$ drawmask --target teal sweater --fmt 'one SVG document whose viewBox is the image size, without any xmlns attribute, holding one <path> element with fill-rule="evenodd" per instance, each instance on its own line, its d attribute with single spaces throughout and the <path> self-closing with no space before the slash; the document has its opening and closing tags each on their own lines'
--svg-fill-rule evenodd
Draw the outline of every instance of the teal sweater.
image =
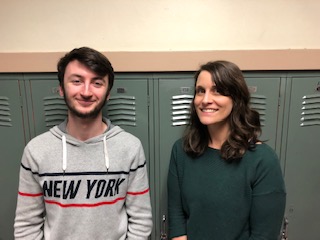
<svg viewBox="0 0 320 240">
<path fill-rule="evenodd" d="M 182 150 L 182 141 L 178 140 L 174 145 L 172 151 L 168 177 L 168 200 L 169 222 L 169 234 L 170 238 L 184 235 L 188 235 L 188 240 L 277 240 L 279 235 L 284 214 L 286 195 L 284 182 L 278 158 L 273 150 L 267 144 L 257 144 L 254 151 L 247 151 L 239 163 L 228 163 L 220 157 L 219 150 L 208 148 L 203 155 L 197 158 L 191 158 Z"/>
</svg>

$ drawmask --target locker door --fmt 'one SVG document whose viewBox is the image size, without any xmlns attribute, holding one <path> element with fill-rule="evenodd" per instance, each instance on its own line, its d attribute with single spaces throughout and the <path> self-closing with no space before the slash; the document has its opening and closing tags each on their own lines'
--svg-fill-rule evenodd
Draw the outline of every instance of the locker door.
<svg viewBox="0 0 320 240">
<path fill-rule="evenodd" d="M 194 82 L 193 75 L 181 75 L 177 74 L 171 77 L 161 78 L 158 81 L 158 111 L 155 119 L 157 120 L 156 126 L 158 126 L 156 133 L 156 150 L 155 148 L 156 155 L 155 178 L 157 188 L 156 191 L 157 198 L 156 199 L 156 219 L 155 223 L 156 239 L 166 239 L 167 229 L 166 219 L 167 217 L 167 178 L 171 149 L 174 142 L 181 137 L 189 118 L 189 112 L 190 102 L 192 101 L 194 89 Z"/>
<path fill-rule="evenodd" d="M 148 95 L 148 79 L 146 78 L 130 75 L 132 76 L 122 75 L 116 75 L 113 87 L 111 93 L 110 98 L 103 110 L 103 114 L 109 118 L 114 125 L 118 125 L 125 130 L 130 133 L 134 135 L 140 139 L 144 148 L 145 154 L 148 161 L 149 157 L 149 128 Z"/>
<path fill-rule="evenodd" d="M 287 136 L 287 141 L 282 148 L 285 153 L 285 177 L 287 192 L 287 199 L 286 216 L 289 222 L 288 229 L 288 237 L 290 240 L 313 239 L 319 239 L 320 214 L 320 177 L 319 173 L 320 165 L 319 151 L 320 143 L 320 76 L 294 76 L 290 79 L 291 89 L 291 96 L 288 100 L 290 105 L 288 110 L 288 124 L 284 129 L 284 135 Z"/>
<path fill-rule="evenodd" d="M 39 74 L 37 75 L 27 75 L 25 76 L 27 87 L 27 92 L 28 106 L 31 111 L 31 113 L 29 117 L 30 119 L 31 138 L 32 138 L 48 130 L 52 127 L 60 123 L 64 120 L 67 115 L 67 108 L 63 99 L 59 94 L 58 89 L 59 83 L 56 74 Z"/>
<path fill-rule="evenodd" d="M 25 129 L 27 111 L 24 105 L 24 87 L 22 79 L 22 75 L 1 75 L 0 80 L 0 142 L 0 182 L 1 190 L 0 219 L 0 239 L 13 239 L 13 225 L 14 221 L 18 186 L 20 163 L 23 150 L 27 140 Z"/>
<path fill-rule="evenodd" d="M 262 127 L 262 135 L 260 139 L 270 145 L 274 150 L 279 151 L 277 148 L 277 142 L 278 120 L 278 115 L 280 102 L 280 91 L 281 77 L 256 76 L 252 74 L 246 74 L 245 77 L 251 96 L 250 103 L 252 108 L 258 111 L 260 115 L 260 119 Z"/>
<path fill-rule="evenodd" d="M 126 131 L 139 138 L 143 146 L 146 158 L 149 178 L 151 201 L 153 207 L 155 199 L 154 192 L 154 175 L 152 170 L 154 161 L 153 158 L 150 140 L 150 134 L 152 131 L 152 116 L 149 112 L 149 98 L 151 98 L 152 91 L 149 91 L 150 82 L 147 74 L 140 75 L 138 74 L 116 74 L 114 84 L 110 94 L 110 98 L 103 110 L 103 115 L 108 117 L 114 125 L 118 125 Z M 153 221 L 155 216 L 153 208 Z"/>
</svg>

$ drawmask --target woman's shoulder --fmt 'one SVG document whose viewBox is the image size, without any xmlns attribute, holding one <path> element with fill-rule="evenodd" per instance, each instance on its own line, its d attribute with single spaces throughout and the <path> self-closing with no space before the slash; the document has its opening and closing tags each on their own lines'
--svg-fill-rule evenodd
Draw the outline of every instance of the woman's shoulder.
<svg viewBox="0 0 320 240">
<path fill-rule="evenodd" d="M 264 143 L 260 143 L 256 144 L 255 148 L 251 150 L 248 150 L 244 156 L 243 160 L 249 165 L 253 165 L 259 168 L 271 168 L 280 166 L 280 161 L 278 156 L 274 149 L 271 148 L 268 144 Z"/>
<path fill-rule="evenodd" d="M 277 155 L 274 149 L 269 146 L 268 144 L 261 142 L 257 142 L 259 143 L 256 143 L 255 147 L 252 152 L 253 152 L 259 155 L 264 155 L 277 157 Z"/>
<path fill-rule="evenodd" d="M 173 142 L 172 147 L 171 157 L 176 159 L 176 161 L 185 161 L 187 157 L 188 159 L 189 157 L 184 150 L 183 143 L 184 145 L 184 140 L 183 138 L 179 138 Z"/>
<path fill-rule="evenodd" d="M 181 138 L 178 138 L 180 139 L 175 140 L 173 144 L 174 147 L 182 147 L 183 145 L 183 140 L 185 139 Z"/>
</svg>

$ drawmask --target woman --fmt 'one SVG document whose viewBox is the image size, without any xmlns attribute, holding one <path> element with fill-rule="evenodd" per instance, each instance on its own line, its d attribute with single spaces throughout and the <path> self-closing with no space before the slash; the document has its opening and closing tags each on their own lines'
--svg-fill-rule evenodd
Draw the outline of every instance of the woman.
<svg viewBox="0 0 320 240">
<path fill-rule="evenodd" d="M 279 161 L 274 151 L 267 145 L 257 139 L 261 133 L 261 127 L 258 113 L 249 106 L 250 95 L 241 70 L 235 64 L 225 61 L 215 61 L 202 65 L 195 75 L 195 91 L 191 109 L 190 123 L 186 130 L 184 137 L 176 142 L 172 149 L 168 178 L 168 188 L 169 236 L 174 240 L 252 240 L 256 239 L 271 240 L 277 240 L 279 236 L 284 213 L 286 196 L 284 182 Z"/>
</svg>

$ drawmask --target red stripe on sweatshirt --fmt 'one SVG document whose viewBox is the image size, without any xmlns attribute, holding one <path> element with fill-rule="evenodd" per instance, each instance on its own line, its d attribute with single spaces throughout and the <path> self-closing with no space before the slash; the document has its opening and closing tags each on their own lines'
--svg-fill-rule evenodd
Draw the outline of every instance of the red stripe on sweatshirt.
<svg viewBox="0 0 320 240">
<path fill-rule="evenodd" d="M 38 193 L 34 194 L 28 193 L 24 193 L 19 191 L 18 194 L 22 196 L 34 197 L 38 197 L 43 195 L 43 193 Z"/>
<path fill-rule="evenodd" d="M 117 202 L 126 198 L 124 197 L 120 197 L 122 198 L 118 198 L 112 201 L 108 201 L 95 203 L 89 204 L 91 203 L 75 204 L 65 204 L 55 201 L 49 200 L 45 200 L 46 203 L 51 204 L 55 204 L 59 206 L 64 208 L 73 207 L 97 207 L 103 205 L 115 204 Z"/>
<path fill-rule="evenodd" d="M 117 202 L 125 199 L 125 197 L 121 197 L 111 201 L 107 201 L 95 203 L 83 203 L 75 204 L 77 203 L 71 204 L 64 204 L 56 201 L 50 200 L 46 200 L 44 201 L 48 204 L 54 204 L 64 208 L 73 207 L 96 207 L 104 205 L 108 205 L 117 203 Z M 19 192 L 19 195 L 23 196 L 32 197 L 36 197 L 44 195 L 42 193 L 34 194 L 25 193 Z M 149 188 L 145 190 L 140 192 L 127 192 L 127 194 L 132 195 L 141 195 L 146 193 L 149 192 Z"/>
<path fill-rule="evenodd" d="M 149 192 L 149 188 L 145 190 L 140 192 L 127 192 L 127 194 L 132 195 L 141 195 L 146 193 Z"/>
</svg>

